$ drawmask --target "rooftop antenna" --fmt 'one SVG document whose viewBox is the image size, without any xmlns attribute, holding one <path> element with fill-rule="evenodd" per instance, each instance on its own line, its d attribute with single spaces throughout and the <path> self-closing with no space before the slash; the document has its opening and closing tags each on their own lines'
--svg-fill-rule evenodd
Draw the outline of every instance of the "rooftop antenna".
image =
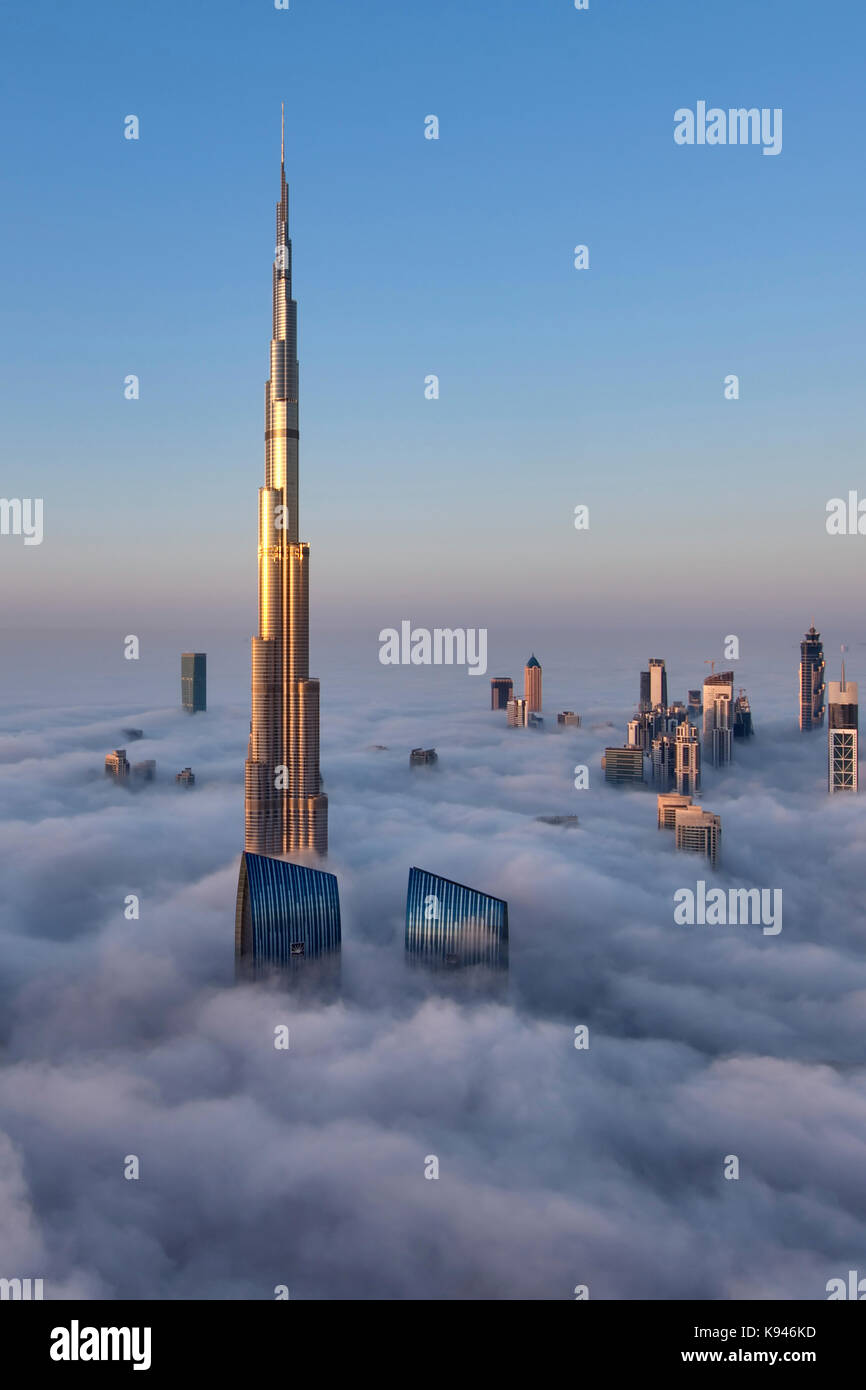
<svg viewBox="0 0 866 1390">
<path fill-rule="evenodd" d="M 284 103 L 281 103 L 281 164 L 284 164 Z"/>
</svg>

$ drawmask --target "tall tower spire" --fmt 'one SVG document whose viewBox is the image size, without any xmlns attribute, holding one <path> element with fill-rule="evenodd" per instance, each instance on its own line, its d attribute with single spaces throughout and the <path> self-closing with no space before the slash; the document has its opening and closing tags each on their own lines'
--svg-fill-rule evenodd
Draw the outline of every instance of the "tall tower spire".
<svg viewBox="0 0 866 1390">
<path fill-rule="evenodd" d="M 275 856 L 308 851 L 327 853 L 327 798 L 322 792 L 319 765 L 319 682 L 309 677 L 309 545 L 299 540 L 298 481 L 298 403 L 297 306 L 292 296 L 292 265 L 283 114 L 281 121 L 280 197 L 276 207 L 276 241 L 272 275 L 272 337 L 270 345 L 270 375 L 265 387 L 265 481 L 258 494 L 259 632 L 252 640 L 252 706 L 249 748 L 245 778 L 245 846 L 248 851 Z"/>
</svg>

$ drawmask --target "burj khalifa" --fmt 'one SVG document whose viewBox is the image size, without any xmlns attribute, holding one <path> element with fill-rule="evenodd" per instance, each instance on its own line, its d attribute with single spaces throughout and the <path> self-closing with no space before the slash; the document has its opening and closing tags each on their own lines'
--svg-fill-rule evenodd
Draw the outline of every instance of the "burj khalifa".
<svg viewBox="0 0 866 1390">
<path fill-rule="evenodd" d="M 328 846 L 328 806 L 319 767 L 319 681 L 309 677 L 309 544 L 299 540 L 298 487 L 298 402 L 297 305 L 292 296 L 292 249 L 288 231 L 289 213 L 282 125 L 280 198 L 276 208 L 276 243 L 273 270 L 273 324 L 270 348 L 270 375 L 265 387 L 265 480 L 259 491 L 258 524 L 258 635 L 251 639 L 252 694 L 249 747 L 245 770 L 245 849 L 261 855 L 278 856 L 309 851 L 325 856 Z"/>
</svg>

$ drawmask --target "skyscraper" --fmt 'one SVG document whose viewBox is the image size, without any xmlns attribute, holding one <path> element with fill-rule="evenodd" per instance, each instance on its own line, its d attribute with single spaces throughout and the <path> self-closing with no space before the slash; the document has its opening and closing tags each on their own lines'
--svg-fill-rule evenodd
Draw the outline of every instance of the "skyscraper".
<svg viewBox="0 0 866 1390">
<path fill-rule="evenodd" d="M 526 700 L 515 697 L 511 697 L 507 703 L 507 727 L 526 727 L 528 724 L 528 710 Z"/>
<path fill-rule="evenodd" d="M 691 796 L 673 793 L 659 795 L 657 799 L 658 829 L 675 830 L 676 812 L 691 805 Z"/>
<path fill-rule="evenodd" d="M 442 967 L 488 966 L 503 970 L 508 967 L 508 909 L 507 902 L 412 866 L 409 872 L 406 914 L 405 946 L 407 957 L 412 961 Z"/>
<path fill-rule="evenodd" d="M 823 726 L 825 711 L 824 699 L 825 689 L 825 663 L 822 642 L 813 622 L 800 645 L 801 658 L 799 670 L 799 726 L 802 732 Z"/>
<path fill-rule="evenodd" d="M 674 785 L 676 764 L 676 735 L 667 733 L 653 739 L 650 752 L 651 760 L 651 775 L 653 784 L 663 789 L 667 789 Z"/>
<path fill-rule="evenodd" d="M 713 673 L 705 679 L 703 689 L 703 723 L 704 755 L 716 767 L 725 766 L 731 759 L 734 697 L 733 692 L 734 672 Z"/>
<path fill-rule="evenodd" d="M 649 711 L 652 707 L 650 691 L 650 675 L 649 671 L 641 671 L 640 675 L 639 712 Z"/>
<path fill-rule="evenodd" d="M 509 700 L 513 693 L 513 682 L 511 678 L 491 678 L 491 709 L 498 710 L 506 709 Z"/>
<path fill-rule="evenodd" d="M 248 758 L 245 771 L 245 848 L 258 853 L 277 855 L 309 850 L 324 856 L 328 849 L 327 804 L 319 768 L 319 681 L 309 677 L 309 544 L 299 540 L 298 489 L 298 398 L 297 307 L 292 295 L 292 250 L 288 232 L 289 214 L 283 140 L 281 144 L 280 198 L 276 211 L 276 253 L 273 268 L 273 325 L 270 349 L 270 373 L 265 392 L 265 482 L 258 495 L 259 632 L 252 640 L 252 704 Z"/>
<path fill-rule="evenodd" d="M 649 696 L 651 709 L 660 705 L 666 709 L 668 704 L 667 687 L 667 681 L 665 663 L 664 659 L 650 659 L 648 663 L 649 667 Z"/>
<path fill-rule="evenodd" d="M 676 733 L 675 754 L 675 785 L 677 794 L 692 797 L 700 790 L 701 775 L 701 752 L 697 729 L 687 722 L 680 725 Z"/>
<path fill-rule="evenodd" d="M 828 682 L 828 788 L 831 795 L 838 792 L 858 790 L 858 683 L 846 680 L 845 665 L 843 658 L 840 682 Z"/>
<path fill-rule="evenodd" d="M 717 865 L 721 832 L 721 817 L 691 805 L 675 811 L 674 824 L 677 850 L 681 850 L 699 853 L 709 859 L 713 866 Z"/>
<path fill-rule="evenodd" d="M 105 757 L 105 775 L 111 777 L 115 780 L 125 780 L 129 778 L 130 772 L 130 766 L 125 749 L 116 749 Z"/>
<path fill-rule="evenodd" d="M 181 659 L 182 708 L 191 713 L 206 711 L 206 653 L 183 653 Z"/>
<path fill-rule="evenodd" d="M 746 739 L 753 736 L 754 732 L 750 703 L 745 689 L 740 688 L 734 706 L 733 737 L 741 739 Z"/>
<path fill-rule="evenodd" d="M 533 653 L 525 667 L 524 697 L 528 712 L 540 712 L 542 708 L 542 669 L 540 664 Z"/>
<path fill-rule="evenodd" d="M 601 760 L 607 783 L 618 785 L 644 783 L 644 753 L 640 747 L 607 747 Z"/>
<path fill-rule="evenodd" d="M 332 874 L 272 857 L 245 852 L 241 858 L 236 910 L 235 939 L 236 964 L 239 975 L 256 974 L 273 969 L 296 971 L 315 961 L 334 968 L 338 967 L 341 947 L 341 920 L 337 878 Z"/>
</svg>

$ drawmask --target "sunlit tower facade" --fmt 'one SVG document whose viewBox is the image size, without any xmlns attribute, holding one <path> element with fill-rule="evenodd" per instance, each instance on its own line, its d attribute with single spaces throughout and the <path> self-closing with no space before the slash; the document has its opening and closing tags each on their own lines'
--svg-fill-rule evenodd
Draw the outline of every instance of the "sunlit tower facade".
<svg viewBox="0 0 866 1390">
<path fill-rule="evenodd" d="M 319 768 L 319 682 L 309 676 L 309 544 L 299 540 L 298 487 L 299 416 L 298 412 L 297 306 L 292 296 L 292 254 L 283 140 L 281 144 L 280 200 L 277 204 L 269 378 L 265 390 L 265 484 L 259 491 L 258 525 L 259 631 L 252 641 L 252 693 L 249 749 L 245 772 L 245 850 L 273 856 L 309 851 L 325 856 L 328 846 L 328 808 Z"/>
<path fill-rule="evenodd" d="M 524 670 L 524 698 L 526 702 L 527 712 L 540 712 L 542 708 L 542 667 L 533 653 L 527 663 Z"/>
<path fill-rule="evenodd" d="M 858 792 L 858 683 L 846 680 L 845 664 L 843 659 L 840 682 L 828 682 L 828 790 L 831 795 L 841 792 Z"/>
</svg>

